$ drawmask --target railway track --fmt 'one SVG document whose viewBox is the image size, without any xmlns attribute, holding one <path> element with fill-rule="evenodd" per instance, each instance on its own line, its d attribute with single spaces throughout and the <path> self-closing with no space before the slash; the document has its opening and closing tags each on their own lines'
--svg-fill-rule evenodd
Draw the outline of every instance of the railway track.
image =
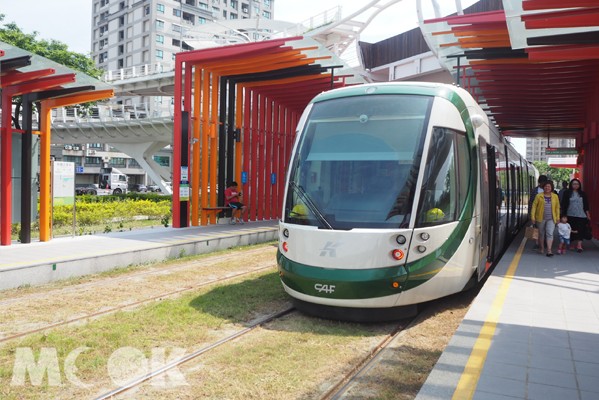
<svg viewBox="0 0 599 400">
<path fill-rule="evenodd" d="M 133 379 L 127 383 L 106 393 L 102 394 L 95 399 L 98 400 L 103 400 L 112 398 L 117 395 L 121 394 L 141 385 L 145 382 L 162 374 L 173 368 L 177 367 L 184 363 L 194 359 L 218 347 L 230 342 L 239 337 L 249 333 L 257 328 L 291 313 L 296 310 L 292 307 L 286 309 L 269 315 L 252 324 L 246 328 L 238 331 L 218 341 L 203 347 L 186 355 L 142 376 Z"/>
<path fill-rule="evenodd" d="M 391 333 L 385 337 L 361 360 L 320 398 L 322 400 L 338 400 L 342 398 L 356 381 L 375 364 L 380 360 L 380 358 L 389 345 L 398 337 L 418 318 L 414 317 L 409 319 L 403 320 L 395 326 Z"/>
<path fill-rule="evenodd" d="M 227 281 L 257 272 L 260 272 L 275 268 L 274 266 L 270 265 L 265 267 L 261 267 L 220 278 L 212 279 L 193 286 L 189 286 L 179 289 L 162 293 L 140 300 L 113 307 L 74 318 L 46 325 L 41 327 L 16 334 L 0 338 L 0 343 L 23 337 L 48 330 L 58 327 L 67 325 L 89 319 L 114 313 L 121 310 L 172 297 L 188 291 L 195 290 L 210 285 Z"/>
<path fill-rule="evenodd" d="M 222 262 L 238 260 L 240 254 L 226 254 L 228 255 L 212 256 L 198 260 L 191 260 L 177 265 L 133 273 L 125 276 L 121 276 L 106 278 L 99 280 L 78 284 L 74 286 L 46 291 L 40 291 L 39 293 L 27 294 L 7 299 L 0 300 L 0 307 L 4 307 L 21 301 L 25 297 L 29 300 L 46 298 L 53 296 L 59 296 L 89 289 L 95 289 L 104 287 L 127 281 L 135 281 L 145 277 L 165 275 L 175 271 L 199 267 L 197 262 L 202 262 L 201 267 L 211 266 Z M 256 249 L 246 250 L 242 251 L 245 258 L 254 255 L 259 254 L 265 251 L 264 247 Z"/>
</svg>

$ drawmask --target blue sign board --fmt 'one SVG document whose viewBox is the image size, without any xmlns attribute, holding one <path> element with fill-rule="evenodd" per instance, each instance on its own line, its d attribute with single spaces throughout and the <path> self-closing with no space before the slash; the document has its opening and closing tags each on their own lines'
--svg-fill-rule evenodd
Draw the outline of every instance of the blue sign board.
<svg viewBox="0 0 599 400">
<path fill-rule="evenodd" d="M 246 184 L 248 181 L 248 176 L 247 172 L 242 172 L 241 175 L 241 182 L 242 184 Z"/>
<path fill-rule="evenodd" d="M 77 166 L 75 167 L 76 171 L 77 174 L 81 174 L 84 173 L 84 167 L 82 166 Z"/>
<path fill-rule="evenodd" d="M 276 173 L 272 173 L 271 176 L 271 184 L 274 184 L 272 185 L 276 184 Z"/>
</svg>

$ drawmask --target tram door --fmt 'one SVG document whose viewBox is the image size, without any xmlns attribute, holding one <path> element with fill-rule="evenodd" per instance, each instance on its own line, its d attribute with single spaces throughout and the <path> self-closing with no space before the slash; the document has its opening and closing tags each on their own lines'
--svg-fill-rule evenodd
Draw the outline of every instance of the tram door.
<svg viewBox="0 0 599 400">
<path fill-rule="evenodd" d="M 478 280 L 481 280 L 490 265 L 489 261 L 490 239 L 490 233 L 489 228 L 491 224 L 488 207 L 490 201 L 490 197 L 489 193 L 495 193 L 495 186 L 491 186 L 490 176 L 494 173 L 489 174 L 489 154 L 494 154 L 494 152 L 489 152 L 488 146 L 485 140 L 480 136 L 478 146 L 480 150 L 479 159 L 480 180 L 479 184 L 481 205 L 476 228 L 480 230 L 479 241 L 480 250 L 478 262 Z"/>
</svg>

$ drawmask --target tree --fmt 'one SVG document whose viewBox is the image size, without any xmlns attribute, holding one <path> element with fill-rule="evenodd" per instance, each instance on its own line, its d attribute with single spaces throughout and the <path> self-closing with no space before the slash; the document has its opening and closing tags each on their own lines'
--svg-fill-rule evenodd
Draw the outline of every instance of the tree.
<svg viewBox="0 0 599 400">
<path fill-rule="evenodd" d="M 39 39 L 36 37 L 40 34 L 36 31 L 30 34 L 25 33 L 13 22 L 4 24 L 4 27 L 0 27 L 0 41 L 1 41 L 51 60 L 65 66 L 84 73 L 97 79 L 102 75 L 103 70 L 96 67 L 92 59 L 88 56 L 68 50 L 68 46 L 60 41 Z M 21 97 L 16 97 L 12 99 L 15 106 L 15 110 L 13 118 L 13 122 L 16 128 L 20 129 L 19 121 L 22 103 Z M 0 13 L 0 22 L 4 21 L 5 15 Z"/>
<path fill-rule="evenodd" d="M 561 181 L 570 181 L 573 169 L 567 168 L 558 168 L 550 167 L 547 162 L 543 161 L 534 161 L 533 164 L 536 167 L 540 174 L 546 175 L 551 181 L 552 179 L 557 190 L 561 189 Z"/>
<path fill-rule="evenodd" d="M 68 50 L 68 46 L 60 41 L 39 39 L 36 37 L 40 34 L 36 31 L 30 34 L 25 33 L 13 22 L 4 24 L 0 29 L 0 41 L 13 45 L 22 49 L 52 60 L 67 67 L 80 71 L 92 77 L 97 78 L 101 76 L 103 71 L 95 66 L 94 62 L 89 56 Z M 0 13 L 0 22 L 4 21 L 5 15 Z"/>
</svg>

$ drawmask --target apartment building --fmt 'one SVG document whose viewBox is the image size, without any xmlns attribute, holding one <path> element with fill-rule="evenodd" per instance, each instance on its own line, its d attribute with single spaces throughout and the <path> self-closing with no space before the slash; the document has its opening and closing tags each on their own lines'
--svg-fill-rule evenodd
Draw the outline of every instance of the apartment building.
<svg viewBox="0 0 599 400">
<path fill-rule="evenodd" d="M 190 48 L 184 44 L 185 37 L 191 34 L 202 25 L 212 21 L 254 18 L 273 19 L 274 0 L 93 0 L 92 35 L 91 54 L 97 66 L 108 71 L 155 63 L 172 64 L 176 53 Z"/>
<path fill-rule="evenodd" d="M 531 161 L 541 161 L 548 162 L 548 157 L 557 157 L 555 156 L 545 154 L 547 148 L 572 148 L 576 146 L 576 139 L 568 139 L 558 138 L 554 139 L 538 138 L 530 138 L 526 140 L 526 158 Z"/>
<path fill-rule="evenodd" d="M 162 68 L 166 70 L 174 67 L 175 53 L 191 49 L 185 42 L 185 38 L 193 37 L 194 32 L 201 31 L 201 26 L 211 21 L 256 18 L 272 19 L 275 0 L 93 0 L 91 31 L 92 29 L 91 55 L 97 66 L 107 72 L 138 68 Z M 128 175 L 131 183 L 151 184 L 145 172 L 135 160 L 111 145 L 98 143 L 55 145 L 52 152 L 54 159 L 76 163 L 77 183 L 92 183 L 97 177 L 100 167 L 104 165 L 116 167 Z M 169 115 L 172 105 L 172 97 L 118 97 L 112 100 L 116 104 L 107 108 L 122 107 L 119 115 L 132 118 L 143 118 Z M 172 148 L 168 146 L 153 156 L 154 161 L 163 167 L 170 169 L 172 161 Z"/>
</svg>

